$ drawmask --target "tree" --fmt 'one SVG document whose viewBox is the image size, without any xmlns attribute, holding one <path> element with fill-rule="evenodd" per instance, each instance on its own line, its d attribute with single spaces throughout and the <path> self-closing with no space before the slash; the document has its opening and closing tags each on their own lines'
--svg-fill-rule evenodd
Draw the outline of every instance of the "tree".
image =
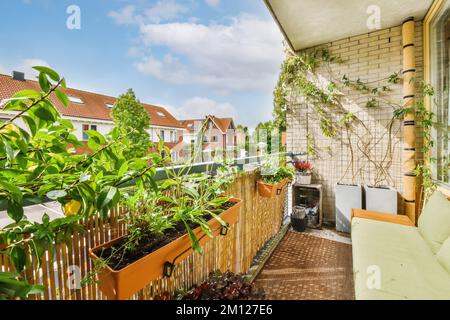
<svg viewBox="0 0 450 320">
<path fill-rule="evenodd" d="M 281 140 L 281 136 L 280 134 L 281 130 L 274 121 L 268 121 L 266 122 L 262 122 L 258 124 L 255 130 L 254 134 L 256 138 L 256 141 L 261 142 L 265 142 L 267 145 L 266 149 L 269 153 L 273 153 L 282 152 Z M 272 150 L 272 138 L 278 139 L 278 150 Z"/>
<path fill-rule="evenodd" d="M 281 132 L 285 132 L 287 128 L 287 119 L 286 121 L 287 105 L 286 93 L 283 84 L 283 79 L 280 75 L 280 79 L 273 93 L 273 101 L 274 107 L 273 114 L 275 126 L 279 128 Z"/>
<path fill-rule="evenodd" d="M 245 139 L 242 146 L 242 143 L 240 140 L 241 145 L 238 146 L 238 149 L 242 149 L 242 147 L 245 151 L 249 151 L 250 149 L 250 143 L 249 130 L 247 126 L 244 126 L 239 124 L 239 125 L 236 126 L 236 132 L 240 134 L 244 134 Z"/>
<path fill-rule="evenodd" d="M 129 133 L 128 138 L 129 142 L 123 151 L 124 156 L 127 158 L 143 157 L 147 154 L 151 146 L 150 136 L 147 131 L 150 127 L 150 121 L 148 113 L 136 97 L 132 89 L 129 89 L 127 92 L 119 96 L 112 110 L 112 117 L 116 127 Z"/>
</svg>

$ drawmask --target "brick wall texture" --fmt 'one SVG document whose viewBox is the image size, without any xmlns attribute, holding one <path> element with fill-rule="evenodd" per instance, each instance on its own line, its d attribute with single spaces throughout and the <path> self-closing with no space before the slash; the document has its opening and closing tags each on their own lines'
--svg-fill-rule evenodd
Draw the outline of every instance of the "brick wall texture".
<svg viewBox="0 0 450 320">
<path fill-rule="evenodd" d="M 318 119 L 312 107 L 307 104 L 301 96 L 296 95 L 289 97 L 289 106 L 291 111 L 287 115 L 287 151 L 307 151 L 307 135 L 313 136 L 317 156 L 307 156 L 315 168 L 313 182 L 324 185 L 324 222 L 331 222 L 335 221 L 334 196 L 334 187 L 336 183 L 356 183 L 373 185 L 377 170 L 373 164 L 365 158 L 359 150 L 354 150 L 354 169 L 357 173 L 354 179 L 349 166 L 350 162 L 350 153 L 347 146 L 340 139 L 324 137 L 321 132 Z M 332 74 L 338 78 L 346 75 L 352 80 L 360 79 L 372 86 L 384 85 L 385 81 L 378 82 L 396 72 L 402 71 L 403 60 L 402 27 L 398 26 L 336 41 L 320 46 L 328 48 L 331 54 L 340 58 L 342 63 L 331 64 Z M 372 141 L 379 141 L 371 144 L 373 158 L 377 161 L 382 161 L 388 149 L 388 133 L 386 128 L 393 115 L 393 107 L 381 104 L 378 108 L 366 109 L 367 95 L 353 89 L 347 88 L 343 92 L 345 96 L 345 109 L 353 113 L 362 120 L 372 135 Z M 394 186 L 401 195 L 402 189 L 402 161 L 403 135 L 400 121 L 395 121 L 392 130 L 392 163 L 389 168 L 389 181 L 384 181 L 383 184 Z M 422 22 L 416 22 L 416 54 L 417 84 L 423 77 Z M 402 84 L 391 86 L 391 91 L 384 95 L 389 100 L 402 105 Z M 319 74 L 326 78 L 331 73 L 323 66 L 318 69 Z M 416 150 L 420 150 L 420 131 L 418 128 L 418 144 Z M 402 202 L 399 196 L 399 212 L 402 213 Z M 417 157 L 422 157 L 418 152 Z"/>
</svg>

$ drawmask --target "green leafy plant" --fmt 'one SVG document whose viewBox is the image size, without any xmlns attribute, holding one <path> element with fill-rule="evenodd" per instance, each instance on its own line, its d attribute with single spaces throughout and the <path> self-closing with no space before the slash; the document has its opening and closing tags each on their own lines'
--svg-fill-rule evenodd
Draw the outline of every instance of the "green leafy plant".
<svg viewBox="0 0 450 320">
<path fill-rule="evenodd" d="M 422 129 L 423 144 L 422 151 L 425 156 L 430 160 L 427 162 L 423 160 L 419 161 L 413 173 L 418 177 L 422 179 L 421 193 L 423 194 L 423 201 L 427 201 L 437 188 L 437 185 L 434 180 L 431 167 L 436 161 L 435 157 L 430 156 L 434 143 L 432 135 L 434 113 L 427 108 L 425 104 L 425 99 L 433 97 L 435 94 L 434 88 L 430 85 L 424 82 L 421 85 L 421 92 L 420 99 L 416 100 L 415 109 L 414 110 L 407 109 L 404 113 L 414 112 L 417 119 L 417 123 Z"/>
<path fill-rule="evenodd" d="M 209 219 L 216 219 L 224 227 L 229 227 L 218 215 L 234 204 L 229 202 L 230 198 L 224 195 L 225 189 L 235 180 L 235 171 L 225 168 L 219 168 L 214 172 L 210 171 L 202 174 L 189 174 L 190 167 L 186 165 L 177 171 L 167 167 L 163 168 L 168 178 L 160 182 L 152 190 L 129 190 L 134 193 L 122 201 L 128 212 L 125 218 L 128 232 L 125 238 L 119 244 L 100 253 L 100 257 L 103 262 L 98 264 L 96 268 L 85 281 L 94 281 L 95 273 L 106 265 L 116 270 L 120 269 L 127 264 L 133 262 L 158 249 L 163 245 L 185 234 L 189 236 L 193 251 L 200 253 L 204 252 L 194 231 L 195 228 L 200 227 L 206 236 L 213 237 L 213 231 L 208 223 Z"/>
<path fill-rule="evenodd" d="M 264 183 L 274 185 L 286 179 L 292 181 L 295 175 L 295 169 L 291 167 L 288 167 L 284 165 L 280 165 L 276 158 L 269 158 L 262 164 L 260 169 L 261 175 L 261 179 Z"/>
<path fill-rule="evenodd" d="M 40 90 L 24 90 L 3 101 L 5 111 L 15 111 L 15 116 L 0 125 L 0 205 L 6 208 L 8 215 L 14 222 L 0 229 L 0 246 L 12 262 L 19 275 L 31 263 L 31 255 L 35 256 L 39 266 L 42 256 L 48 248 L 52 257 L 53 244 L 71 242 L 71 236 L 74 231 L 83 232 L 84 228 L 79 221 L 98 212 L 102 213 L 102 218 L 107 218 L 109 210 L 117 205 L 122 197 L 122 187 L 135 182 L 137 189 L 147 189 L 154 185 L 155 167 L 149 163 L 156 165 L 162 161 L 160 154 L 150 154 L 142 158 L 126 158 L 122 152 L 129 141 L 128 136 L 134 132 L 115 128 L 106 136 L 94 131 L 88 131 L 88 145 L 93 152 L 76 156 L 73 149 L 83 144 L 74 136 L 74 127 L 70 121 L 62 118 L 55 103 L 68 108 L 69 101 L 65 92 L 67 82 L 54 71 L 46 67 L 34 67 L 38 72 Z M 41 222 L 30 222 L 24 214 L 24 205 L 42 203 L 50 200 L 57 201 L 62 205 L 65 217 L 51 221 L 48 215 L 44 215 Z M 11 293 L 10 287 L 14 282 L 10 281 L 7 288 L 3 287 L 5 282 L 0 282 L 0 287 Z M 21 287 L 30 288 L 24 283 L 17 287 L 18 292 L 23 293 Z M 21 120 L 27 128 L 20 128 L 17 124 Z M 21 278 L 15 278 L 19 283 Z M 0 273 L 4 277 L 11 277 Z"/>
<path fill-rule="evenodd" d="M 18 273 L 10 272 L 0 272 L 0 300 L 21 299 L 27 299 L 28 295 L 42 293 L 44 289 L 42 285 L 31 285 L 26 282 L 22 278 Z"/>
<path fill-rule="evenodd" d="M 242 275 L 232 273 L 228 271 L 223 273 L 220 270 L 210 273 L 208 279 L 199 285 L 194 286 L 188 290 L 179 289 L 175 294 L 175 300 L 249 300 L 264 299 L 265 295 L 263 288 L 257 288 Z"/>
<path fill-rule="evenodd" d="M 350 155 L 350 161 L 341 180 L 350 172 L 352 182 L 356 183 L 358 173 L 363 180 L 362 169 L 357 167 L 363 158 L 376 169 L 371 185 L 379 185 L 384 182 L 390 184 L 393 180 L 389 172 L 392 162 L 393 147 L 392 136 L 397 133 L 394 124 L 397 120 L 395 113 L 386 126 L 388 144 L 385 150 L 381 156 L 376 146 L 380 141 L 356 114 L 349 111 L 346 105 L 346 92 L 351 91 L 358 91 L 361 97 L 367 98 L 365 105 L 368 111 L 389 105 L 394 111 L 401 107 L 398 103 L 392 101 L 385 95 L 391 91 L 391 86 L 397 85 L 401 80 L 399 72 L 394 73 L 383 79 L 367 82 L 360 79 L 352 79 L 347 75 L 334 75 L 331 65 L 345 63 L 337 57 L 333 55 L 325 48 L 318 48 L 296 53 L 289 52 L 282 66 L 277 86 L 274 92 L 274 108 L 275 122 L 284 123 L 287 115 L 294 112 L 293 107 L 301 103 L 313 110 L 313 114 L 307 116 L 318 122 L 321 133 L 324 137 L 338 141 L 348 148 Z M 311 130 L 306 137 L 308 155 L 320 158 L 319 149 L 313 148 Z M 298 99 L 299 95 L 303 99 Z"/>
</svg>

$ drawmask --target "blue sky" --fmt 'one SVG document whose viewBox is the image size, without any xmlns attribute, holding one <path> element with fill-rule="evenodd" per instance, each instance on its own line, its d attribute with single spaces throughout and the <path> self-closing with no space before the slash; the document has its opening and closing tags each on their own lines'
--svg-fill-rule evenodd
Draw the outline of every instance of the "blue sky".
<svg viewBox="0 0 450 320">
<path fill-rule="evenodd" d="M 0 73 L 10 74 L 12 70 L 25 70 L 27 78 L 34 78 L 31 65 L 42 64 L 49 65 L 67 78 L 70 87 L 116 96 L 132 87 L 142 102 L 165 106 L 179 119 L 215 114 L 219 116 L 234 116 L 237 122 L 253 128 L 259 122 L 271 119 L 272 107 L 272 93 L 283 57 L 282 37 L 264 5 L 262 0 L 120 0 L 69 0 L 1 0 L 0 5 Z M 81 11 L 81 30 L 70 30 L 65 26 L 69 16 L 66 12 L 69 5 L 78 5 Z"/>
</svg>

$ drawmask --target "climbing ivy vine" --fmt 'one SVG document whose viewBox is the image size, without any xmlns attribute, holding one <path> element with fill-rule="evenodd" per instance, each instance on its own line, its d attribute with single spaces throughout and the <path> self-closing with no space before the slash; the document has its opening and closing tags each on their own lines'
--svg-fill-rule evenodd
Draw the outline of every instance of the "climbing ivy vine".
<svg viewBox="0 0 450 320">
<path fill-rule="evenodd" d="M 305 51 L 297 55 L 287 51 L 287 57 L 282 66 L 277 86 L 274 91 L 274 111 L 275 123 L 286 125 L 286 115 L 293 112 L 293 106 L 300 96 L 300 103 L 306 103 L 313 111 L 313 116 L 317 117 L 321 133 L 327 138 L 340 140 L 348 149 L 350 156 L 350 162 L 341 180 L 351 172 L 351 179 L 354 184 L 358 175 L 362 181 L 364 177 L 364 170 L 355 166 L 355 163 L 364 158 L 376 168 L 375 180 L 370 182 L 376 186 L 382 183 L 393 183 L 389 170 L 393 162 L 394 143 L 392 137 L 399 132 L 401 126 L 396 126 L 408 112 L 415 112 L 420 124 L 424 129 L 425 148 L 424 153 L 428 153 L 433 144 L 431 137 L 432 115 L 425 107 L 423 97 L 434 95 L 431 86 L 423 85 L 422 98 L 417 100 L 417 105 L 412 109 L 405 108 L 399 103 L 390 99 L 389 94 L 392 90 L 392 86 L 400 84 L 402 80 L 401 71 L 392 73 L 388 77 L 368 82 L 359 79 L 352 79 L 347 75 L 336 76 L 332 70 L 332 65 L 345 63 L 341 59 L 331 54 L 326 48 Z M 346 96 L 344 92 L 350 90 L 356 91 L 366 100 L 364 107 L 369 110 L 389 106 L 392 110 L 392 115 L 386 126 L 385 133 L 380 137 L 376 137 L 360 118 L 356 112 L 350 112 L 346 107 Z M 429 166 L 421 162 L 416 169 L 415 173 L 423 178 L 424 186 L 427 190 L 433 190 L 433 186 Z M 313 136 L 308 131 L 307 142 L 308 156 L 318 156 L 318 149 L 315 145 Z M 376 155 L 379 149 L 377 146 L 383 141 L 388 141 L 382 156 Z"/>
</svg>

